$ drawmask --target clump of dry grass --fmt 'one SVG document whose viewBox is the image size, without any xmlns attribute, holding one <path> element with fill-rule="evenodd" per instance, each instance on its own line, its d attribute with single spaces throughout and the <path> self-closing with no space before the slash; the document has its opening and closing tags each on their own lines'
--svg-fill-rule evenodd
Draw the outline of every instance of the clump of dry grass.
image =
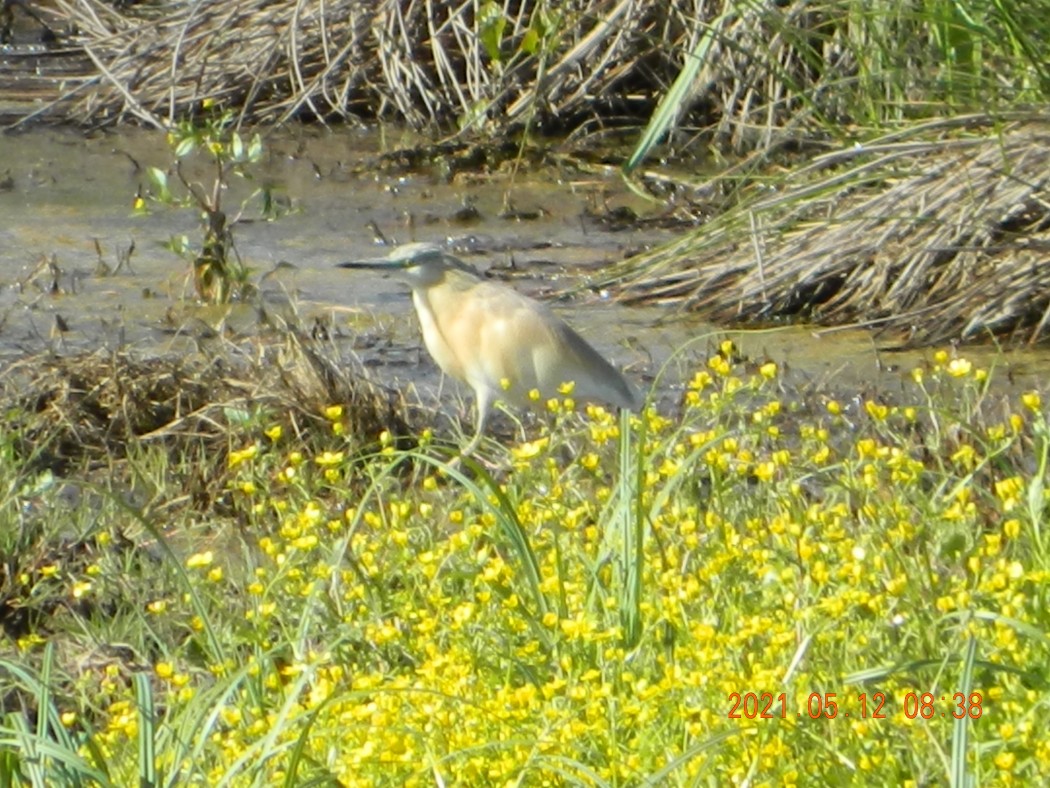
<svg viewBox="0 0 1050 788">
<path fill-rule="evenodd" d="M 0 410 L 7 414 L 6 426 L 19 436 L 22 454 L 33 459 L 30 466 L 64 472 L 71 467 L 109 462 L 125 457 L 132 442 L 162 444 L 176 457 L 195 452 L 208 458 L 207 467 L 221 469 L 230 450 L 229 437 L 232 420 L 242 432 L 246 421 L 254 420 L 259 431 L 277 423 L 302 438 L 311 432 L 331 436 L 331 422 L 323 415 L 327 405 L 344 404 L 344 431 L 364 449 L 373 444 L 384 429 L 396 435 L 409 435 L 400 401 L 353 370 L 336 363 L 290 334 L 283 345 L 254 360 L 202 356 L 137 358 L 127 353 L 102 351 L 70 357 L 44 355 L 25 358 L 8 366 L 0 375 Z"/>
<path fill-rule="evenodd" d="M 946 135 L 949 126 L 963 127 L 967 120 L 943 123 L 820 156 L 785 179 L 774 197 L 752 201 L 671 245 L 631 261 L 618 277 L 623 300 L 671 302 L 723 321 L 749 321 L 799 317 L 827 324 L 865 323 L 903 332 L 911 341 L 929 343 L 986 337 L 991 333 L 1031 342 L 1043 339 L 1050 316 L 1050 165 L 1050 125 L 1032 122 L 1019 123 L 981 135 Z"/>
<path fill-rule="evenodd" d="M 266 0 L 170 0 L 122 5 L 96 0 L 56 0 L 45 12 L 52 29 L 66 31 L 60 43 L 67 52 L 86 52 L 92 67 L 79 78 L 66 76 L 64 92 L 51 104 L 61 119 L 111 124 L 131 117 L 160 128 L 194 113 L 207 98 L 239 110 L 245 122 L 281 122 L 291 118 L 389 118 L 420 128 L 467 129 L 504 134 L 530 126 L 589 135 L 643 124 L 658 105 L 682 124 L 707 128 L 702 138 L 725 150 L 755 150 L 816 135 L 838 137 L 846 124 L 874 125 L 928 115 L 938 107 L 1004 107 L 1043 100 L 1050 78 L 1039 54 L 1045 20 L 1014 2 L 972 7 L 960 13 L 888 0 L 867 7 L 838 0 L 765 3 L 683 0 L 527 0 L 518 3 L 451 0 L 297 0 L 281 4 Z M 694 133 L 669 140 L 689 143 Z"/>
<path fill-rule="evenodd" d="M 690 21 L 677 8 L 650 0 L 612 4 L 597 2 L 575 6 L 560 16 L 556 42 L 546 42 L 540 54 L 524 54 L 520 48 L 543 4 L 525 3 L 508 13 L 499 48 L 506 55 L 497 66 L 479 38 L 474 3 L 437 1 L 426 3 L 297 0 L 293 3 L 274 3 L 263 0 L 217 0 L 120 11 L 97 0 L 57 0 L 57 14 L 80 31 L 79 40 L 98 70 L 96 78 L 76 88 L 75 118 L 82 121 L 117 121 L 131 116 L 160 127 L 193 110 L 205 98 L 242 108 L 242 118 L 254 122 L 281 122 L 295 116 L 332 117 L 397 117 L 417 127 L 481 117 L 507 124 L 521 121 L 543 95 L 543 116 L 595 114 L 594 96 L 622 94 L 608 90 L 630 75 L 632 65 L 645 58 L 652 82 L 639 90 L 651 97 L 660 87 L 660 75 L 674 75 L 676 55 L 664 36 L 685 37 Z M 536 83 L 542 73 L 543 91 Z"/>
<path fill-rule="evenodd" d="M 427 2 L 338 0 L 274 3 L 269 0 L 212 0 L 117 6 L 97 0 L 55 0 L 53 27 L 78 31 L 66 44 L 77 45 L 89 56 L 94 69 L 55 103 L 79 122 L 112 123 L 132 118 L 161 128 L 194 111 L 205 98 L 241 108 L 242 120 L 279 123 L 295 116 L 396 118 L 416 127 L 468 125 L 507 130 L 534 120 L 542 126 L 591 130 L 638 123 L 650 113 L 710 25 L 717 23 L 719 34 L 688 101 L 694 120 L 717 120 L 719 137 L 738 146 L 755 144 L 804 106 L 792 93 L 815 78 L 831 83 L 856 68 L 839 55 L 834 66 L 815 74 L 809 64 L 820 45 L 835 46 L 834 36 L 816 32 L 807 4 L 799 2 L 757 10 L 726 3 L 696 4 L 682 0 L 595 0 L 562 4 L 537 1 L 497 5 L 499 31 L 476 17 L 480 3 L 442 0 Z"/>
</svg>

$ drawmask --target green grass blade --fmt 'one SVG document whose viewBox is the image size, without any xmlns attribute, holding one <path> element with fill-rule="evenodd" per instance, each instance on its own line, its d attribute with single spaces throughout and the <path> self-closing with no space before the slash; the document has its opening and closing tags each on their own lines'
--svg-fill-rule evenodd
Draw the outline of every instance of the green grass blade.
<svg viewBox="0 0 1050 788">
<path fill-rule="evenodd" d="M 642 632 L 641 609 L 644 566 L 644 539 L 645 517 L 641 492 L 644 478 L 644 448 L 647 418 L 643 409 L 636 443 L 638 450 L 632 448 L 632 413 L 621 409 L 618 445 L 619 472 L 617 481 L 618 495 L 616 512 L 619 550 L 618 563 L 621 568 L 620 611 L 626 646 L 631 649 L 638 643 Z"/>
<path fill-rule="evenodd" d="M 19 763 L 25 768 L 27 778 L 32 785 L 49 786 L 60 776 L 64 785 L 81 786 L 87 779 L 102 785 L 110 784 L 104 771 L 92 767 L 78 752 L 77 744 L 62 723 L 58 710 L 54 705 L 50 686 L 55 659 L 54 643 L 48 643 L 44 649 L 41 672 L 38 677 L 27 666 L 0 658 L 0 671 L 5 672 L 32 695 L 37 714 L 35 730 L 31 731 L 23 713 L 12 712 L 6 716 L 6 725 L 0 726 L 0 748 L 6 743 L 17 742 L 11 764 Z M 11 739 L 1 740 L 6 733 Z"/>
<path fill-rule="evenodd" d="M 156 712 L 149 673 L 139 671 L 134 674 L 133 680 L 138 710 L 138 720 L 139 788 L 153 788 L 157 785 L 155 741 L 155 716 Z"/>
<path fill-rule="evenodd" d="M 57 784 L 70 785 L 88 780 L 100 786 L 108 786 L 112 784 L 105 773 L 89 764 L 77 753 L 60 746 L 50 739 L 40 739 L 31 731 L 22 715 L 13 712 L 7 719 L 7 724 L 0 726 L 0 751 L 11 749 L 22 754 L 21 762 L 25 764 L 32 757 L 29 767 L 29 781 L 31 785 L 49 788 Z"/>
<path fill-rule="evenodd" d="M 670 761 L 660 770 L 647 777 L 641 784 L 654 787 L 666 785 L 666 780 L 680 767 L 685 765 L 699 754 L 715 748 L 724 742 L 738 735 L 736 731 L 729 731 L 711 737 L 695 744 Z M 695 784 L 700 784 L 698 780 Z"/>
<path fill-rule="evenodd" d="M 493 505 L 481 487 L 454 466 L 423 454 L 416 453 L 412 455 L 442 470 L 468 490 L 477 500 L 491 510 L 495 516 L 502 532 L 517 553 L 524 568 L 531 596 L 534 600 L 538 619 L 548 612 L 547 602 L 541 588 L 542 575 L 539 564 L 527 534 L 518 517 L 515 506 L 501 486 L 485 468 L 470 457 L 461 458 L 463 465 L 479 478 L 498 503 Z"/>
<path fill-rule="evenodd" d="M 639 142 L 623 167 L 623 172 L 628 175 L 639 166 L 674 124 L 687 107 L 687 103 L 698 75 L 705 62 L 728 14 L 723 13 L 701 33 L 692 51 L 687 55 L 682 69 L 666 95 L 656 108 L 645 129 Z"/>
<path fill-rule="evenodd" d="M 967 774 L 967 759 L 969 720 L 969 716 L 965 715 L 954 720 L 951 744 L 951 765 L 950 784 L 952 788 L 968 788 L 972 783 Z M 972 634 L 968 641 L 966 652 L 963 661 L 963 669 L 961 677 L 960 691 L 968 701 L 973 685 L 973 671 L 975 663 L 976 647 L 976 639 Z"/>
</svg>

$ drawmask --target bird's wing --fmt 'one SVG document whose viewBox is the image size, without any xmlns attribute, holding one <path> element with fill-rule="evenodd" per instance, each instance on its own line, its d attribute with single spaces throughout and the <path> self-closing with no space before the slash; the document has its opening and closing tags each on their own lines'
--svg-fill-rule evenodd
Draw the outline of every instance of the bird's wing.
<svg viewBox="0 0 1050 788">
<path fill-rule="evenodd" d="M 460 300 L 461 305 L 452 322 L 454 331 L 462 332 L 449 343 L 471 357 L 463 366 L 474 370 L 475 379 L 469 381 L 472 386 L 486 385 L 498 396 L 515 402 L 526 402 L 531 389 L 538 389 L 543 397 L 556 396 L 560 384 L 571 381 L 576 384 L 575 394 L 579 399 L 602 401 L 616 406 L 634 408 L 638 398 L 625 378 L 578 334 L 545 306 L 507 287 L 493 282 L 481 281 L 473 284 Z M 511 390 L 504 390 L 500 384 L 504 380 L 511 382 Z"/>
<path fill-rule="evenodd" d="M 551 328 L 556 336 L 554 341 L 564 356 L 572 358 L 572 369 L 576 371 L 576 376 L 568 378 L 575 381 L 574 395 L 579 399 L 602 401 L 614 406 L 629 409 L 636 409 L 639 404 L 637 392 L 620 372 L 569 325 L 555 317 L 557 323 Z"/>
</svg>

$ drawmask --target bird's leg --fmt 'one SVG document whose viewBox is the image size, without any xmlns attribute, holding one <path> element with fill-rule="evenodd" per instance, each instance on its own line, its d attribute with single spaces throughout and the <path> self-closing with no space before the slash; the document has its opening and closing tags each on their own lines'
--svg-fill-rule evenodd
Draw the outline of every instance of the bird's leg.
<svg viewBox="0 0 1050 788">
<path fill-rule="evenodd" d="M 487 420 L 490 409 L 489 395 L 487 391 L 481 390 L 476 392 L 476 401 L 477 421 L 475 433 L 471 439 L 461 451 L 461 456 L 470 456 L 480 443 L 482 439 L 485 425 Z"/>
</svg>

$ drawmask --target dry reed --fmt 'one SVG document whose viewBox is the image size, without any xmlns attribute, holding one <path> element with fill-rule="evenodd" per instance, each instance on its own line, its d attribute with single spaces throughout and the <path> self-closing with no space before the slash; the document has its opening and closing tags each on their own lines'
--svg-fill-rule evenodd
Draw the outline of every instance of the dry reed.
<svg viewBox="0 0 1050 788">
<path fill-rule="evenodd" d="M 503 26 L 494 54 L 479 31 L 477 0 L 298 0 L 281 4 L 266 0 L 212 0 L 134 4 L 120 10 L 100 0 L 56 0 L 51 13 L 53 28 L 78 31 L 65 42 L 83 48 L 95 71 L 74 82 L 55 104 L 65 120 L 108 125 L 132 118 L 160 128 L 196 111 L 205 98 L 239 109 L 245 122 L 282 122 L 294 117 L 335 118 L 393 118 L 417 127 L 467 127 L 501 133 L 533 121 L 539 127 L 597 131 L 625 123 L 635 127 L 647 117 L 672 82 L 707 25 L 718 18 L 720 34 L 699 76 L 689 104 L 694 122 L 714 122 L 720 142 L 746 148 L 769 140 L 779 125 L 800 125 L 803 105 L 791 94 L 814 78 L 831 83 L 853 67 L 839 54 L 836 67 L 816 75 L 806 61 L 813 57 L 808 4 L 800 1 L 760 8 L 699 0 L 579 0 L 569 3 L 506 0 L 499 6 Z M 802 39 L 784 33 L 796 29 Z"/>
<path fill-rule="evenodd" d="M 820 156 L 787 178 L 775 197 L 759 200 L 662 249 L 634 259 L 617 276 L 623 300 L 674 303 L 722 321 L 767 321 L 792 316 L 831 325 L 861 323 L 901 332 L 908 341 L 927 343 L 999 336 L 1031 342 L 1044 338 L 1050 313 L 1050 127 L 1040 123 L 1020 123 L 982 135 L 919 139 L 893 138 Z"/>
</svg>

